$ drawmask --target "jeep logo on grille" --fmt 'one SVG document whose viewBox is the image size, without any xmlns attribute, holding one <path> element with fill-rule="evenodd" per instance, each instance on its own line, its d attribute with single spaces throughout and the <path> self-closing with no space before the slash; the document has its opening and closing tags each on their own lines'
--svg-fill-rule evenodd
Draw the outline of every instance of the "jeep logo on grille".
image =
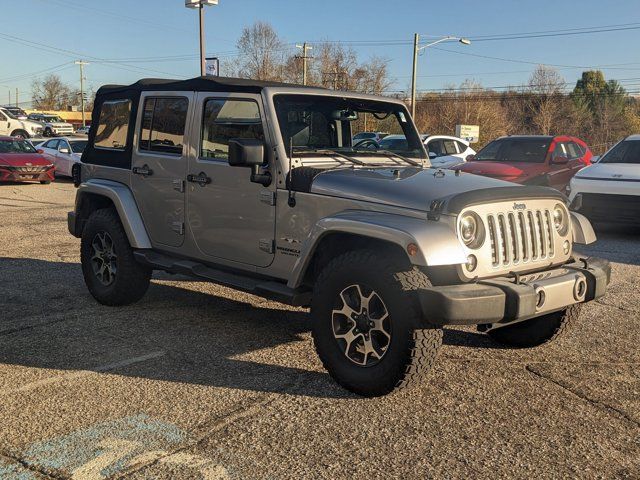
<svg viewBox="0 0 640 480">
<path fill-rule="evenodd" d="M 523 203 L 514 203 L 513 205 L 513 209 L 516 210 L 524 210 L 526 209 L 526 205 Z"/>
</svg>

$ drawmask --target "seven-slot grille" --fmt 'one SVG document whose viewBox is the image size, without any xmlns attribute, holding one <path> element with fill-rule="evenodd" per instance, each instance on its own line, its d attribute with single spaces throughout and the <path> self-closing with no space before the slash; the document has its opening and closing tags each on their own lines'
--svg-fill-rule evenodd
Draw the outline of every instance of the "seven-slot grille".
<svg viewBox="0 0 640 480">
<path fill-rule="evenodd" d="M 501 267 L 539 261 L 554 257 L 554 228 L 551 213 L 548 209 L 536 210 L 529 210 L 492 214 L 488 214 L 486 219 L 488 228 L 488 234 L 491 245 L 492 266 Z"/>
</svg>

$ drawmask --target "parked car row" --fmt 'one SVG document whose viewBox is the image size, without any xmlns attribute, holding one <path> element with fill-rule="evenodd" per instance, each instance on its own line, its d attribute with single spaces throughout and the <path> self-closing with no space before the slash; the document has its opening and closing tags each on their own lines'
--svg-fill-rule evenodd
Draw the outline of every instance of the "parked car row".
<svg viewBox="0 0 640 480">
<path fill-rule="evenodd" d="M 47 137 L 71 135 L 75 132 L 72 124 L 63 120 L 60 116 L 51 114 L 41 113 L 34 113 L 28 114 L 20 108 L 13 106 L 0 106 L 0 135 L 3 135 L 28 139 L 41 135 Z M 75 133 L 80 134 L 88 134 L 90 126 L 85 126 L 79 128 Z"/>
</svg>

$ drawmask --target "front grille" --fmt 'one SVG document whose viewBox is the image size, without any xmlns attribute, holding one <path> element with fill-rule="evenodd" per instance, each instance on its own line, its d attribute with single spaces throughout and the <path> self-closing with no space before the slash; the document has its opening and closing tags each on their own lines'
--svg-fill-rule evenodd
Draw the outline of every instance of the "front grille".
<svg viewBox="0 0 640 480">
<path fill-rule="evenodd" d="M 46 166 L 21 166 L 19 167 L 8 167 L 9 170 L 19 173 L 24 174 L 33 174 L 46 172 L 50 167 Z"/>
<path fill-rule="evenodd" d="M 486 220 L 488 227 L 488 234 L 491 247 L 491 257 L 493 267 L 500 268 L 512 265 L 517 265 L 549 259 L 554 257 L 554 229 L 550 210 L 544 209 L 542 210 L 528 210 L 515 212 L 495 213 L 488 214 Z"/>
</svg>

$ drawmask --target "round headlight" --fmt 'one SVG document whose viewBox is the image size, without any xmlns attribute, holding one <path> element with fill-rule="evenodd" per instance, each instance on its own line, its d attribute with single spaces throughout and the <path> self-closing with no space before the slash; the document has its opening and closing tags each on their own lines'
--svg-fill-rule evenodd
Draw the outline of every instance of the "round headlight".
<svg viewBox="0 0 640 480">
<path fill-rule="evenodd" d="M 569 221 L 567 212 L 565 208 L 561 205 L 557 204 L 554 209 L 553 214 L 553 220 L 554 226 L 559 234 L 563 236 L 567 233 L 569 225 Z"/>
<path fill-rule="evenodd" d="M 471 248 L 477 248 L 481 246 L 484 241 L 484 229 L 482 221 L 478 215 L 473 212 L 469 212 L 462 215 L 459 222 L 459 229 L 461 238 L 465 245 Z"/>
</svg>

